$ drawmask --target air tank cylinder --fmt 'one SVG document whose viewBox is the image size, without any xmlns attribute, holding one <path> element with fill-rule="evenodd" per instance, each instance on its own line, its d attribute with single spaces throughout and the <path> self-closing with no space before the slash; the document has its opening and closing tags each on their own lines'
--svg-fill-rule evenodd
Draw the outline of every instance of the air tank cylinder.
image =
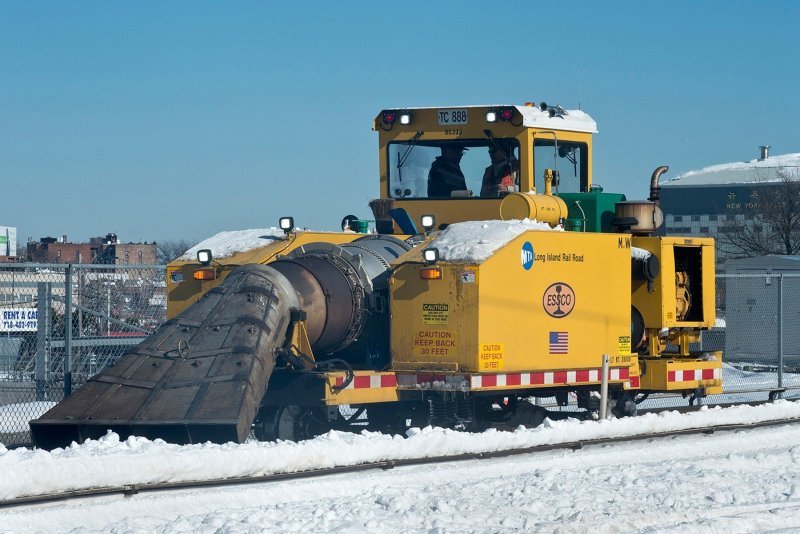
<svg viewBox="0 0 800 534">
<path fill-rule="evenodd" d="M 503 220 L 522 219 L 529 219 L 547 223 L 554 227 L 559 224 L 561 220 L 567 218 L 568 210 L 565 202 L 560 197 L 516 192 L 506 195 L 500 205 L 500 215 Z"/>
</svg>

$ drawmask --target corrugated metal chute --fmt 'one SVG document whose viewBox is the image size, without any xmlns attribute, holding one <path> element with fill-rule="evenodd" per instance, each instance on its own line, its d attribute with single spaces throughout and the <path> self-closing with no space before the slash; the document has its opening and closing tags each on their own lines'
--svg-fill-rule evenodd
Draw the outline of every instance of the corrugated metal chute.
<svg viewBox="0 0 800 534">
<path fill-rule="evenodd" d="M 113 366 L 93 377 L 80 389 L 30 424 L 34 443 L 41 448 L 51 449 L 102 437 L 109 429 L 119 434 L 122 439 L 134 435 L 180 443 L 245 441 L 275 364 L 275 347 L 283 344 L 290 321 L 290 309 L 298 306 L 297 295 L 286 278 L 272 267 L 261 265 L 247 265 L 234 270 L 222 284 L 206 293 L 199 301 L 165 324 Z"/>
</svg>

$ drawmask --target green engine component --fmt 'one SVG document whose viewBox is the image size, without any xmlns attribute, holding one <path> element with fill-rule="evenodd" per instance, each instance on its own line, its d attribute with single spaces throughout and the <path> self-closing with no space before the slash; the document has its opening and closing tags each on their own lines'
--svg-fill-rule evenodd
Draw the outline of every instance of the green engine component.
<svg viewBox="0 0 800 534">
<path fill-rule="evenodd" d="M 616 193 L 604 193 L 600 187 L 593 186 L 589 192 L 583 193 L 560 193 L 556 195 L 563 199 L 568 208 L 567 230 L 579 231 L 583 228 L 575 228 L 576 223 L 582 227 L 585 220 L 585 232 L 615 232 L 616 230 L 610 225 L 615 216 L 615 204 L 626 200 L 625 195 Z"/>
<path fill-rule="evenodd" d="M 367 220 L 353 220 L 348 224 L 351 230 L 357 233 L 368 233 L 368 229 L 369 221 Z"/>
</svg>

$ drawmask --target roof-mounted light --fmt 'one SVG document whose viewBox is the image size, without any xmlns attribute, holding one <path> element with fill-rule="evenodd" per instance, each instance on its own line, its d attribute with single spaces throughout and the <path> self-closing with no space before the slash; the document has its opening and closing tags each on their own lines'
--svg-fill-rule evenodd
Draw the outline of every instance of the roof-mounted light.
<svg viewBox="0 0 800 534">
<path fill-rule="evenodd" d="M 206 266 L 211 265 L 213 258 L 212 251 L 209 249 L 202 249 L 197 252 L 197 260 L 201 265 Z"/>
<path fill-rule="evenodd" d="M 421 215 L 421 224 L 423 228 L 425 234 L 427 237 L 435 225 L 435 215 Z"/>
<path fill-rule="evenodd" d="M 397 120 L 397 112 L 393 110 L 386 110 L 382 112 L 382 119 L 383 123 L 390 126 L 394 124 Z"/>
<path fill-rule="evenodd" d="M 485 117 L 487 122 L 492 123 L 496 122 L 499 120 L 505 122 L 509 122 L 514 118 L 515 107 L 499 107 L 497 108 L 490 108 L 486 113 Z"/>
<path fill-rule="evenodd" d="M 410 125 L 412 122 L 412 115 L 409 111 L 404 111 L 400 113 L 399 117 L 399 121 L 401 125 Z"/>
<path fill-rule="evenodd" d="M 279 226 L 287 235 L 293 231 L 295 227 L 293 217 L 289 216 L 290 217 L 281 217 L 279 220 Z"/>
</svg>

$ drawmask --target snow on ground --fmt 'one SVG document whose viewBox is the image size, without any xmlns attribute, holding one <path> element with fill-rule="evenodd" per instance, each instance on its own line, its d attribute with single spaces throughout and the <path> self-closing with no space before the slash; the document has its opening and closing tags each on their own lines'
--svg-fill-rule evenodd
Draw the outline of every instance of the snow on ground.
<svg viewBox="0 0 800 534">
<path fill-rule="evenodd" d="M 562 227 L 551 228 L 549 224 L 525 219 L 506 221 L 474 221 L 451 224 L 432 240 L 428 246 L 439 250 L 440 258 L 446 261 L 480 263 L 488 258 L 497 250 L 528 230 L 555 231 L 563 231 Z"/>
<path fill-rule="evenodd" d="M 306 480 L 155 494 L 85 499 L 81 501 L 0 509 L 0 532 L 57 531 L 100 532 L 215 532 L 305 531 L 328 532 L 420 531 L 437 532 L 501 532 L 524 531 L 570 532 L 667 531 L 742 532 L 800 528 L 800 425 L 751 431 L 634 442 L 484 461 L 460 462 Z M 407 438 L 365 432 L 359 435 L 333 432 L 306 442 L 257 443 L 179 446 L 136 438 L 121 441 L 113 434 L 85 444 L 51 452 L 27 449 L 6 450 L 0 445 L 0 499 L 89 487 L 195 480 L 293 471 L 387 459 L 501 450 L 516 447 L 698 427 L 707 425 L 764 421 L 785 417 L 800 417 L 800 404 L 781 401 L 760 407 L 708 408 L 689 414 L 667 413 L 608 421 L 550 421 L 536 429 L 470 434 L 435 428 L 412 430 Z"/>
</svg>

